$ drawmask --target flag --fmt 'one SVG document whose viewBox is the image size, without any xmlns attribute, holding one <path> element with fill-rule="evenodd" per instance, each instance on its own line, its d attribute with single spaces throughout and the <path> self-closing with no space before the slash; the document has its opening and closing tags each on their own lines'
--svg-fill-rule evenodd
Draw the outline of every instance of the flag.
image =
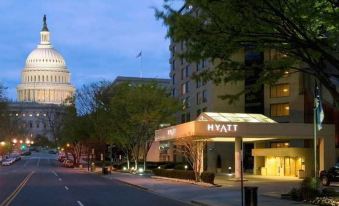
<svg viewBox="0 0 339 206">
<path fill-rule="evenodd" d="M 136 58 L 138 58 L 142 56 L 142 51 L 141 51 L 137 54 Z"/>
<path fill-rule="evenodd" d="M 324 112 L 322 107 L 322 103 L 320 94 L 320 90 L 317 84 L 317 82 L 315 82 L 315 89 L 314 98 L 315 96 L 314 103 L 315 107 L 314 111 L 315 113 L 315 117 L 317 129 L 318 131 L 322 129 L 322 123 L 324 119 Z"/>
</svg>

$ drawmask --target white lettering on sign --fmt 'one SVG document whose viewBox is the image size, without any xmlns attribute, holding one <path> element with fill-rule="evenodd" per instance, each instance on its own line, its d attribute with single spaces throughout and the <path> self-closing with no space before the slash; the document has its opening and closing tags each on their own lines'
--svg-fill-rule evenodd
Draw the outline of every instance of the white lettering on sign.
<svg viewBox="0 0 339 206">
<path fill-rule="evenodd" d="M 174 136 L 176 132 L 176 129 L 174 128 L 169 130 L 168 129 L 167 134 L 170 136 Z"/>
<path fill-rule="evenodd" d="M 218 132 L 223 133 L 232 132 L 236 132 L 237 130 L 238 125 L 232 124 L 207 124 L 207 131 L 212 132 Z"/>
</svg>

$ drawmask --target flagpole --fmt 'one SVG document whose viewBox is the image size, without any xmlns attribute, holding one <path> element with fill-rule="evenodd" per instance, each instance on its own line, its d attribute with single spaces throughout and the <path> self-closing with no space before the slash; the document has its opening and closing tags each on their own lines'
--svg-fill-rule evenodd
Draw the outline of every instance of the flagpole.
<svg viewBox="0 0 339 206">
<path fill-rule="evenodd" d="M 142 68 L 143 70 L 142 65 L 142 59 L 143 57 L 141 53 L 140 60 L 140 77 L 141 79 L 143 75 L 142 72 Z"/>
<path fill-rule="evenodd" d="M 142 49 L 137 56 L 137 58 L 140 58 L 140 64 L 139 68 L 140 66 L 139 71 L 139 76 L 141 79 L 143 75 L 142 74 L 142 60 L 143 56 L 142 53 Z"/>
<path fill-rule="evenodd" d="M 314 118 L 314 126 L 313 130 L 314 128 L 313 134 L 314 132 L 314 177 L 317 178 L 317 121 L 316 112 L 317 108 L 316 103 L 315 101 L 314 105 L 314 109 L 313 110 L 314 116 L 313 114 Z M 316 101 L 316 98 L 315 100 Z"/>
</svg>

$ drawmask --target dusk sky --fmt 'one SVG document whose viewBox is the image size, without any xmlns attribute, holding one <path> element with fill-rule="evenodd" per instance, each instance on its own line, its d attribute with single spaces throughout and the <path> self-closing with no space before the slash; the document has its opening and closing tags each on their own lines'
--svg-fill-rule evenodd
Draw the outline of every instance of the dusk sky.
<svg viewBox="0 0 339 206">
<path fill-rule="evenodd" d="M 51 33 L 51 41 L 55 49 L 62 54 L 72 75 L 72 83 L 78 88 L 83 84 L 100 80 L 113 80 L 117 76 L 140 76 L 140 59 L 135 58 L 142 49 L 142 71 L 143 77 L 151 77 L 168 78 L 169 70 L 169 39 L 165 38 L 167 29 L 162 22 L 155 19 L 153 7 L 161 8 L 164 0 L 53 0 L 38 0 L 26 1 L 0 0 L 0 7 L 1 16 L 0 21 L 0 30 L 1 34 L 0 43 L 0 81 L 8 87 L 7 94 L 10 99 L 16 99 L 16 86 L 19 82 L 21 73 L 28 55 L 36 47 L 40 40 L 40 33 L 43 15 L 47 15 L 48 27 Z"/>
</svg>

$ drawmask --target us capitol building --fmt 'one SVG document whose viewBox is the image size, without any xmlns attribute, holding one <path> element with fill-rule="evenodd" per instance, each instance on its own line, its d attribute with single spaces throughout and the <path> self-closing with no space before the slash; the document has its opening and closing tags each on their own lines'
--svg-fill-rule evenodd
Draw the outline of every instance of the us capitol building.
<svg viewBox="0 0 339 206">
<path fill-rule="evenodd" d="M 59 122 L 62 114 L 61 105 L 68 104 L 67 100 L 74 95 L 75 90 L 70 81 L 70 74 L 65 61 L 61 54 L 53 48 L 50 39 L 50 33 L 48 27 L 47 28 L 46 16 L 44 16 L 42 29 L 40 33 L 40 42 L 34 50 L 27 57 L 24 68 L 21 75 L 21 82 L 17 87 L 17 102 L 9 103 L 9 115 L 16 119 L 21 126 L 27 138 L 34 138 L 38 136 L 43 136 L 48 138 L 51 140 L 55 140 Z"/>
</svg>

